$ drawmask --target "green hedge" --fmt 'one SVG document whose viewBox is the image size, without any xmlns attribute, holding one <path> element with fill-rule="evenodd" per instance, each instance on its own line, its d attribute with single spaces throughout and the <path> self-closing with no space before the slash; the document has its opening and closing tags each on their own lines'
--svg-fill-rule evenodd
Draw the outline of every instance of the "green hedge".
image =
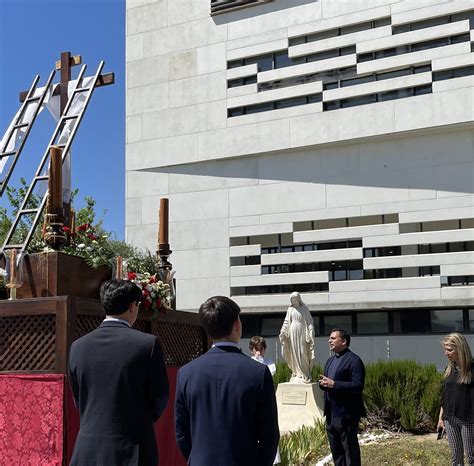
<svg viewBox="0 0 474 466">
<path fill-rule="evenodd" d="M 370 427 L 380 427 L 395 430 L 401 429 L 415 433 L 421 433 L 435 430 L 438 416 L 443 376 L 437 370 L 434 364 L 425 365 L 419 364 L 412 360 L 400 360 L 398 361 L 384 361 L 368 364 L 366 368 L 366 377 L 364 393 L 364 399 L 368 414 L 365 424 Z M 285 362 L 279 362 L 273 379 L 275 390 L 280 382 L 289 382 L 292 373 Z M 314 365 L 312 372 L 312 378 L 315 383 L 323 371 L 321 365 Z"/>
<path fill-rule="evenodd" d="M 433 431 L 437 423 L 443 376 L 437 370 L 435 364 L 423 365 L 411 360 L 402 360 L 398 361 L 383 361 L 367 365 L 366 381 L 364 392 L 364 398 L 368 414 L 368 422 L 373 426 L 388 427 L 418 433 Z"/>
</svg>

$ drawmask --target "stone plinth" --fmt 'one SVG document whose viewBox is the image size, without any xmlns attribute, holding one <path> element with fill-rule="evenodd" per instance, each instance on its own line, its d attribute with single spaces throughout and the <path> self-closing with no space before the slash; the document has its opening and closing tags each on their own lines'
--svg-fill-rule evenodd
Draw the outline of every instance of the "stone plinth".
<svg viewBox="0 0 474 466">
<path fill-rule="evenodd" d="M 279 425 L 281 433 L 297 430 L 303 426 L 314 426 L 315 420 L 323 418 L 323 393 L 319 388 L 317 383 L 306 384 L 286 383 L 279 383 L 276 395 L 277 400 Z"/>
</svg>

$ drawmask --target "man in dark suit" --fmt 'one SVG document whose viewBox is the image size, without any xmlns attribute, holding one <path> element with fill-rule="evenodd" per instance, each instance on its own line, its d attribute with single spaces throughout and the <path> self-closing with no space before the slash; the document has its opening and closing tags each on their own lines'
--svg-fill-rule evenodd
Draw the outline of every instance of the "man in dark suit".
<svg viewBox="0 0 474 466">
<path fill-rule="evenodd" d="M 267 367 L 243 354 L 238 346 L 242 331 L 239 306 L 229 298 L 218 296 L 209 299 L 200 306 L 199 313 L 201 323 L 209 337 L 214 341 L 213 346 L 207 353 L 184 366 L 178 371 L 175 408 L 176 437 L 181 451 L 190 466 L 269 466 L 273 464 L 279 440 L 279 433 L 275 395 L 271 375 Z"/>
<path fill-rule="evenodd" d="M 131 329 L 137 317 L 139 305 L 142 295 L 140 288 L 131 282 L 123 280 L 110 280 L 101 287 L 101 301 L 107 317 L 97 329 L 75 341 L 71 347 L 69 361 L 69 378 L 75 402 L 80 414 L 80 428 L 70 465 L 85 466 L 156 466 L 159 461 L 153 424 L 164 411 L 169 395 L 168 380 L 162 352 L 157 337 Z"/>
<path fill-rule="evenodd" d="M 349 350 L 350 336 L 347 332 L 341 329 L 334 329 L 331 333 L 329 339 L 329 347 L 335 354 L 329 358 L 325 366 L 324 373 L 319 382 L 321 387 L 324 391 L 324 414 L 326 418 L 326 429 L 335 466 L 357 466 L 361 464 L 360 449 L 357 437 L 360 418 L 366 415 L 362 397 L 365 379 L 365 367 L 359 356 Z"/>
</svg>

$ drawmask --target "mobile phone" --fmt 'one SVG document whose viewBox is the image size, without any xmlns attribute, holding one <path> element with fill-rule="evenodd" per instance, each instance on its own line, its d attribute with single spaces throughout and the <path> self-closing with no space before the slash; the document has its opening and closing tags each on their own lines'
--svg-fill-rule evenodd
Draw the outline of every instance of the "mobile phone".
<svg viewBox="0 0 474 466">
<path fill-rule="evenodd" d="M 445 434 L 445 430 L 442 428 L 440 428 L 436 431 L 438 432 L 437 439 L 437 440 L 441 440 L 444 436 Z"/>
</svg>

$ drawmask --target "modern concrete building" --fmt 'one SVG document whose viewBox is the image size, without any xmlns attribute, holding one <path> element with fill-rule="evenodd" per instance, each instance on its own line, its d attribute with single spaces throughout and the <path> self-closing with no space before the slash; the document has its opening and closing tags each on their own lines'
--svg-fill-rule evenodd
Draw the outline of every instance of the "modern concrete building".
<svg viewBox="0 0 474 466">
<path fill-rule="evenodd" d="M 177 308 L 194 311 L 210 295 L 231 295 L 242 307 L 246 335 L 262 334 L 270 339 L 270 352 L 275 356 L 277 336 L 293 290 L 300 291 L 316 322 L 318 360 L 323 361 L 328 355 L 325 335 L 334 327 L 343 327 L 354 333 L 353 348 L 366 359 L 411 358 L 445 364 L 439 341 L 442 335 L 455 330 L 470 333 L 474 345 L 474 47 L 474 1 L 317 0 L 231 1 L 215 0 L 127 0 L 127 141 L 126 238 L 133 244 L 155 250 L 159 197 L 170 198 L 170 240 L 177 281 Z"/>
</svg>

